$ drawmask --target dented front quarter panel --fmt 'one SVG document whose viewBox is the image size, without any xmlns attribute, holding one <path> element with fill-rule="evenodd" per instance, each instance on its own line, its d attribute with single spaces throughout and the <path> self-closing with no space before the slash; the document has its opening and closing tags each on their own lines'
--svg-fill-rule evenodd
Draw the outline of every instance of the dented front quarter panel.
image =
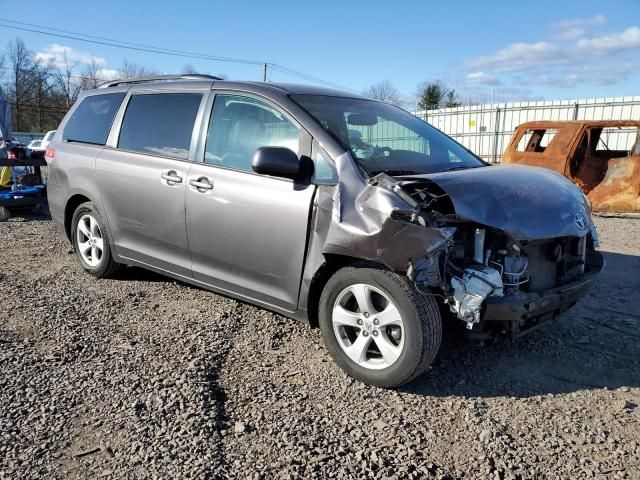
<svg viewBox="0 0 640 480">
<path fill-rule="evenodd" d="M 313 241 L 321 244 L 320 250 L 325 254 L 338 254 L 382 263 L 394 271 L 406 272 L 410 261 L 423 257 L 428 249 L 446 240 L 450 236 L 446 229 L 423 226 L 391 218 L 394 210 L 406 211 L 411 210 L 411 206 L 391 191 L 368 183 L 356 168 L 348 153 L 335 159 L 340 181 L 330 196 L 321 189 L 317 198 L 317 217 L 314 226 Z"/>
<path fill-rule="evenodd" d="M 340 255 L 383 264 L 394 272 L 407 273 L 410 263 L 424 257 L 429 250 L 441 245 L 451 237 L 451 228 L 439 228 L 423 226 L 392 218 L 392 212 L 396 210 L 407 211 L 412 207 L 394 193 L 381 187 L 369 184 L 357 169 L 348 152 L 334 159 L 340 182 L 335 185 L 320 185 L 316 193 L 311 214 L 311 225 L 309 235 L 309 243 L 301 287 L 301 307 L 307 309 L 308 294 L 315 276 L 326 261 L 326 255 Z"/>
</svg>

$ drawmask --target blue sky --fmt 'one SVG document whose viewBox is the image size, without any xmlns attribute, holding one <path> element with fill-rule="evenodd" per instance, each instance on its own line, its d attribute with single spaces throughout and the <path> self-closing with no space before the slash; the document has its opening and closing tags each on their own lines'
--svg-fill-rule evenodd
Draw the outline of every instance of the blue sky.
<svg viewBox="0 0 640 480">
<path fill-rule="evenodd" d="M 160 47 L 200 52 L 204 54 L 273 62 L 357 91 L 381 80 L 390 80 L 409 101 L 420 82 L 439 79 L 465 96 L 499 100 L 537 98 L 552 99 L 603 96 L 640 95 L 640 0 L 612 0 L 608 1 L 566 0 L 525 2 L 431 1 L 359 2 L 333 1 L 201 1 L 165 2 L 110 0 L 89 8 L 86 1 L 67 0 L 55 3 L 35 0 L 26 9 L 24 1 L 2 0 L 0 17 Z M 228 78 L 259 80 L 262 74 L 259 66 L 180 58 L 125 50 L 0 27 L 0 45 L 20 35 L 38 57 L 58 59 L 63 50 L 80 65 L 94 57 L 108 75 L 115 75 L 125 58 L 165 73 L 180 71 L 187 62 L 203 73 L 224 73 Z M 279 71 L 270 71 L 272 81 L 301 81 Z"/>
</svg>

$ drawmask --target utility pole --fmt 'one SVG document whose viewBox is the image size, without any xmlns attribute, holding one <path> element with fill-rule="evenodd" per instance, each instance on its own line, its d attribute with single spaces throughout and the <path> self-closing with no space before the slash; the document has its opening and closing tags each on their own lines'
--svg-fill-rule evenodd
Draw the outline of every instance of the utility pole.
<svg viewBox="0 0 640 480">
<path fill-rule="evenodd" d="M 267 71 L 268 65 L 269 64 L 265 63 L 263 65 L 263 82 L 267 82 Z"/>
</svg>

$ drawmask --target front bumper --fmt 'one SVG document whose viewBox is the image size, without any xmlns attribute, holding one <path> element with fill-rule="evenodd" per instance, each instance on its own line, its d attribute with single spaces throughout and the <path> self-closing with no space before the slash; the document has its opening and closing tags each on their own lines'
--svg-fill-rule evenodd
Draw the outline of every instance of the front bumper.
<svg viewBox="0 0 640 480">
<path fill-rule="evenodd" d="M 481 320 L 489 322 L 511 322 L 509 329 L 513 335 L 535 326 L 544 321 L 554 318 L 571 307 L 585 294 L 604 267 L 605 263 L 603 255 L 596 251 L 590 251 L 587 257 L 584 274 L 580 279 L 553 289 L 543 291 L 517 294 L 500 297 L 489 297 L 485 300 L 486 308 Z"/>
</svg>

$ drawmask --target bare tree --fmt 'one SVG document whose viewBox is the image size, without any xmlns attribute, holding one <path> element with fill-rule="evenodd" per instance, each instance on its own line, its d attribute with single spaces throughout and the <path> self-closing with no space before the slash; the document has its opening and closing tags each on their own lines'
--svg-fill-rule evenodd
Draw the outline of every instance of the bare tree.
<svg viewBox="0 0 640 480">
<path fill-rule="evenodd" d="M 77 98 L 82 86 L 82 82 L 75 74 L 77 63 L 70 60 L 65 50 L 63 54 L 61 63 L 54 74 L 57 86 L 63 98 L 64 105 L 67 109 L 71 107 Z"/>
<path fill-rule="evenodd" d="M 364 95 L 393 105 L 400 105 L 402 102 L 399 92 L 389 80 L 383 80 L 369 87 L 364 91 Z"/>
<path fill-rule="evenodd" d="M 97 88 L 100 84 L 104 82 L 105 80 L 101 67 L 96 61 L 93 57 L 89 65 L 88 63 L 82 73 L 82 89 L 93 89 Z"/>
<path fill-rule="evenodd" d="M 17 37 L 15 41 L 9 42 L 8 47 L 8 53 L 10 76 L 8 87 L 9 97 L 14 103 L 15 112 L 14 121 L 14 129 L 19 132 L 25 123 L 25 109 L 29 106 L 33 96 L 33 65 L 32 55 L 21 38 Z"/>
<path fill-rule="evenodd" d="M 46 130 L 46 124 L 47 112 L 50 106 L 48 103 L 52 92 L 55 87 L 55 80 L 52 74 L 56 69 L 52 61 L 45 62 L 43 61 L 35 61 L 33 67 L 34 100 L 37 106 L 37 115 L 36 130 L 41 131 Z"/>
<path fill-rule="evenodd" d="M 125 59 L 120 70 L 123 79 L 129 79 L 147 77 L 157 75 L 158 72 L 155 70 Z"/>
</svg>

